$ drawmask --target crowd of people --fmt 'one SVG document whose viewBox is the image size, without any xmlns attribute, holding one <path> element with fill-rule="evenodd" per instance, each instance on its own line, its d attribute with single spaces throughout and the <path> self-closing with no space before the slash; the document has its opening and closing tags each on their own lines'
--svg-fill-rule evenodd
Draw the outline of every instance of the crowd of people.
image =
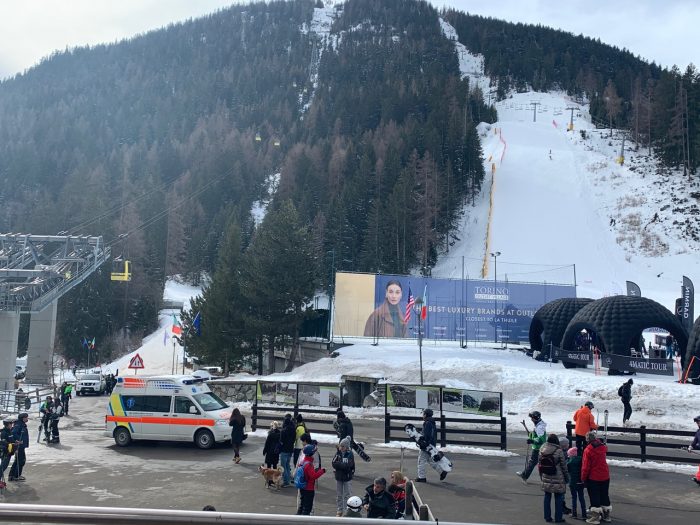
<svg viewBox="0 0 700 525">
<path fill-rule="evenodd" d="M 342 410 L 337 410 L 334 426 L 338 439 L 335 452 L 330 462 L 336 482 L 336 517 L 360 517 L 393 519 L 402 516 L 405 510 L 405 496 L 406 476 L 400 471 L 391 471 L 388 482 L 384 476 L 375 478 L 372 484 L 366 487 L 362 496 L 355 495 L 353 487 L 356 465 L 353 448 L 362 445 L 354 442 L 354 428 L 352 422 Z M 318 442 L 312 438 L 302 415 L 285 414 L 281 424 L 276 421 L 271 422 L 262 451 L 264 469 L 281 470 L 281 488 L 294 486 L 298 491 L 297 515 L 310 515 L 313 511 L 317 480 L 326 473 L 318 447 Z M 236 463 L 240 462 L 240 443 L 244 434 L 245 418 L 235 408 L 230 421 L 232 428 L 232 440 Z M 419 458 L 419 477 L 415 481 L 425 481 L 425 457 L 422 466 Z M 429 428 L 432 417 L 431 411 L 427 411 L 429 415 L 423 417 Z M 272 478 L 266 479 L 268 488 L 273 486 Z"/>
</svg>

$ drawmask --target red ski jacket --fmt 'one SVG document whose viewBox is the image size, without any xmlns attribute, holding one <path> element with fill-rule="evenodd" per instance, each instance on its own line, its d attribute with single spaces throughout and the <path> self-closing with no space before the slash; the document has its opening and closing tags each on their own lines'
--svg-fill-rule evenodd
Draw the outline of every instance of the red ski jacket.
<svg viewBox="0 0 700 525">
<path fill-rule="evenodd" d="M 585 482 L 589 480 L 596 481 L 605 481 L 610 479 L 609 470 L 606 459 L 607 446 L 598 439 L 594 439 L 585 449 L 583 455 L 583 462 L 581 472 L 581 481 Z"/>
<path fill-rule="evenodd" d="M 313 457 L 309 456 L 305 456 L 303 463 L 304 477 L 306 481 L 306 490 L 315 491 L 315 480 L 322 476 L 326 471 L 324 468 L 315 469 L 313 463 Z"/>
</svg>

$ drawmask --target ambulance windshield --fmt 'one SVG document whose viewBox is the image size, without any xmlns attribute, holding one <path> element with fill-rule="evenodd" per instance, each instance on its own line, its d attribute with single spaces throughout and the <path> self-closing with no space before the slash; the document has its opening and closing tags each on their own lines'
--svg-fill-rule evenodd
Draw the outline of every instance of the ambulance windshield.
<svg viewBox="0 0 700 525">
<path fill-rule="evenodd" d="M 196 394 L 193 396 L 194 398 L 204 411 L 210 411 L 223 409 L 228 407 L 228 405 L 212 392 L 208 392 L 206 393 Z"/>
</svg>

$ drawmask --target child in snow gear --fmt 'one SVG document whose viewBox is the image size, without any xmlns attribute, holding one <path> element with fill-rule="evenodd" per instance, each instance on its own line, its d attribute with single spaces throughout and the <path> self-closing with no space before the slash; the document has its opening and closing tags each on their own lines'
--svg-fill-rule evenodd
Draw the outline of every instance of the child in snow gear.
<svg viewBox="0 0 700 525">
<path fill-rule="evenodd" d="M 341 517 L 345 513 L 347 499 L 352 495 L 352 481 L 355 469 L 355 464 L 353 454 L 350 448 L 350 438 L 346 437 L 340 441 L 336 454 L 332 460 L 332 467 L 334 470 L 336 482 L 336 494 L 337 512 L 336 516 Z"/>
<path fill-rule="evenodd" d="M 551 505 L 552 495 L 554 495 L 555 507 L 554 522 L 559 523 L 565 522 L 563 515 L 563 507 L 566 490 L 566 486 L 569 481 L 569 477 L 564 454 L 559 444 L 559 437 L 555 434 L 550 434 L 545 442 L 539 450 L 539 471 L 542 483 L 541 487 L 544 492 L 544 519 L 548 522 L 552 522 Z"/>
<path fill-rule="evenodd" d="M 59 400 L 56 399 L 53 411 L 50 415 L 50 420 L 51 438 L 47 440 L 47 443 L 53 444 L 57 444 L 60 442 L 59 431 L 58 426 L 60 417 L 62 417 L 63 413 L 63 408 Z"/>
<path fill-rule="evenodd" d="M 590 515 L 586 522 L 595 525 L 599 524 L 601 520 L 605 522 L 610 522 L 612 509 L 609 497 L 609 487 L 610 477 L 606 458 L 607 446 L 598 438 L 594 432 L 589 432 L 586 437 L 588 444 L 584 451 L 582 464 L 581 479 L 587 488 L 590 502 Z"/>
<path fill-rule="evenodd" d="M 313 508 L 313 504 L 315 492 L 315 481 L 319 478 L 326 472 L 324 468 L 315 469 L 313 465 L 313 456 L 316 448 L 312 445 L 306 445 L 302 450 L 304 457 L 295 474 L 295 484 L 299 489 L 299 503 L 297 515 L 310 515 Z"/>
<path fill-rule="evenodd" d="M 264 445 L 263 452 L 266 467 L 269 468 L 277 469 L 278 465 L 281 446 L 280 439 L 279 423 L 273 420 Z"/>
<path fill-rule="evenodd" d="M 588 518 L 586 511 L 586 507 L 583 482 L 581 480 L 581 475 L 582 459 L 578 452 L 578 448 L 572 447 L 568 449 L 567 469 L 569 474 L 569 487 L 572 499 L 571 517 L 577 518 L 577 500 L 581 509 L 581 518 L 584 520 Z"/>
<path fill-rule="evenodd" d="M 700 450 L 700 414 L 694 418 L 694 422 L 697 424 L 698 428 L 694 437 L 694 440 L 688 448 L 689 453 L 695 450 Z M 698 470 L 694 477 L 690 479 L 692 479 L 696 484 L 700 485 L 700 464 Z"/>
<path fill-rule="evenodd" d="M 25 478 L 22 474 L 26 459 L 25 451 L 29 446 L 29 437 L 27 424 L 29 415 L 26 413 L 20 413 L 12 428 L 12 438 L 16 445 L 15 458 L 13 464 L 10 469 L 9 481 L 25 481 Z"/>
<path fill-rule="evenodd" d="M 298 464 L 300 454 L 303 447 L 301 443 L 300 438 L 304 433 L 307 433 L 307 429 L 305 423 L 304 423 L 302 414 L 297 414 L 295 419 L 296 423 L 295 430 L 295 439 L 293 455 L 293 459 L 294 465 Z"/>
<path fill-rule="evenodd" d="M 618 394 L 620 397 L 623 404 L 624 409 L 623 418 L 623 425 L 625 425 L 630 418 L 632 414 L 632 410 L 630 402 L 632 396 L 631 392 L 631 388 L 633 384 L 633 380 L 631 377 L 629 380 L 621 385 L 618 390 Z"/>
<path fill-rule="evenodd" d="M 398 471 L 392 471 L 390 478 L 390 484 L 386 491 L 394 498 L 397 516 L 403 516 L 405 512 L 405 498 L 406 494 L 405 491 L 406 479 L 402 472 Z"/>
<path fill-rule="evenodd" d="M 591 401 L 587 401 L 584 405 L 579 408 L 574 414 L 572 418 L 575 425 L 576 447 L 579 451 L 581 455 L 586 444 L 586 436 L 589 431 L 596 430 L 598 426 L 591 411 L 594 407 L 594 405 Z"/>
<path fill-rule="evenodd" d="M 233 461 L 238 464 L 241 460 L 240 455 L 240 446 L 245 438 L 245 417 L 240 412 L 238 408 L 234 408 L 233 412 L 229 420 L 229 426 L 231 426 L 231 441 L 234 451 L 234 456 Z"/>
<path fill-rule="evenodd" d="M 386 490 L 387 483 L 385 478 L 381 477 L 375 479 L 373 484 L 366 487 L 366 494 L 363 500 L 364 507 L 367 511 L 367 518 L 395 519 L 396 515 L 394 503 L 393 499 Z"/>
<path fill-rule="evenodd" d="M 343 517 L 356 518 L 362 518 L 361 509 L 362 511 L 362 499 L 357 496 L 351 496 L 347 501 L 347 509 L 343 516 Z"/>
<path fill-rule="evenodd" d="M 44 402 L 40 406 L 41 421 L 40 422 L 40 434 L 43 430 L 44 437 L 44 441 L 49 441 L 50 437 L 50 426 L 51 416 L 53 409 L 53 403 L 52 396 L 47 396 Z"/>
<path fill-rule="evenodd" d="M 531 454 L 524 471 L 515 472 L 526 483 L 538 462 L 540 448 L 545 442 L 547 438 L 546 429 L 546 423 L 542 420 L 540 411 L 532 411 L 528 415 L 535 426 L 532 431 L 529 431 L 523 420 L 522 423 L 528 433 L 527 443 L 531 445 Z"/>
<path fill-rule="evenodd" d="M 10 417 L 6 417 L 2 422 L 2 428 L 0 431 L 0 484 L 5 482 L 4 474 L 10 462 L 16 448 L 16 444 L 12 435 L 12 427 L 14 420 Z"/>
</svg>

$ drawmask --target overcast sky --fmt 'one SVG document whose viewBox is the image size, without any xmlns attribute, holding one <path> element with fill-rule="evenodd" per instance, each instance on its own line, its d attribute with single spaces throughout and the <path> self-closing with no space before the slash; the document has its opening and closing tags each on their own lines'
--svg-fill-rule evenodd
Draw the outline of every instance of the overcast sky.
<svg viewBox="0 0 700 525">
<path fill-rule="evenodd" d="M 599 38 L 606 43 L 626 48 L 646 59 L 668 67 L 676 64 L 683 69 L 691 62 L 697 64 L 700 47 L 700 3 L 695 0 L 558 0 L 431 0 L 435 6 L 453 6 L 463 11 L 518 22 L 535 23 Z M 23 71 L 54 51 L 76 46 L 114 41 L 179 21 L 209 13 L 231 4 L 231 0 L 0 0 L 0 79 Z"/>
</svg>

